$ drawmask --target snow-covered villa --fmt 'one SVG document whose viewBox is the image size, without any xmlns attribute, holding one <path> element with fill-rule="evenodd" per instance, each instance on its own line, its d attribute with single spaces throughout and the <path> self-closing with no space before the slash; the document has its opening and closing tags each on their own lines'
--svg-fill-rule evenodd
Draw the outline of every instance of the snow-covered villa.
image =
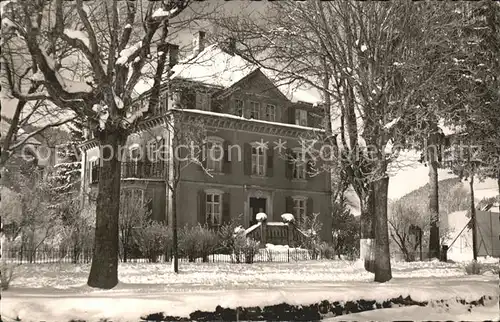
<svg viewBox="0 0 500 322">
<path fill-rule="evenodd" d="M 141 130 L 128 137 L 129 159 L 122 161 L 122 189 L 134 194 L 138 194 L 148 201 L 154 219 L 171 222 L 171 193 L 166 185 L 170 162 L 159 160 L 158 146 L 172 142 L 166 123 L 169 114 L 176 113 L 180 116 L 182 125 L 201 121 L 208 132 L 206 139 L 207 144 L 220 144 L 224 149 L 224 158 L 207 158 L 203 167 L 195 163 L 189 164 L 181 173 L 177 202 L 178 225 L 201 223 L 216 227 L 232 218 L 240 218 L 243 227 L 251 227 L 255 222 L 256 213 L 263 212 L 267 214 L 268 227 L 274 226 L 272 235 L 278 238 L 284 236 L 278 231 L 286 228 L 280 224 L 282 213 L 292 213 L 296 219 L 312 213 L 318 213 L 323 224 L 321 236 L 325 241 L 331 239 L 330 195 L 330 175 L 326 172 L 311 176 L 307 170 L 308 163 L 292 161 L 283 157 L 288 152 L 300 157 L 300 138 L 315 133 L 322 136 L 323 109 L 315 103 L 319 100 L 306 92 L 288 91 L 277 85 L 262 71 L 235 53 L 235 42 L 230 40 L 223 44 L 205 45 L 205 32 L 199 32 L 194 36 L 192 56 L 188 59 L 178 60 L 178 46 L 168 45 L 168 59 L 171 69 L 169 76 L 169 93 L 162 89 L 162 101 L 158 111 L 147 111 L 148 117 L 138 126 Z M 97 188 L 99 164 L 99 148 L 94 140 L 90 139 L 83 146 L 83 186 L 84 196 L 94 193 Z M 147 90 L 140 94 L 135 102 L 138 111 L 144 106 L 149 94 Z M 146 154 L 147 159 L 133 157 Z M 260 143 L 267 142 L 267 150 Z M 228 153 L 228 146 L 233 146 Z M 212 175 L 206 173 L 207 168 Z"/>
</svg>

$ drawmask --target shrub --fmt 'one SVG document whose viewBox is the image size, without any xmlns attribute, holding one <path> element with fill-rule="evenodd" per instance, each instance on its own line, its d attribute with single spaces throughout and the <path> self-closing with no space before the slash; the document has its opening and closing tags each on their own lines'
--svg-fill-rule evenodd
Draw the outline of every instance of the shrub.
<svg viewBox="0 0 500 322">
<path fill-rule="evenodd" d="M 468 275 L 478 275 L 481 273 L 482 267 L 481 263 L 478 262 L 474 260 L 465 265 L 464 267 L 467 274 Z"/>
<path fill-rule="evenodd" d="M 0 262 L 0 266 L 1 280 L 0 279 L 1 286 L 1 290 L 3 291 L 8 289 L 13 278 L 15 268 L 17 265 L 3 261 Z"/>
<path fill-rule="evenodd" d="M 217 233 L 218 237 L 218 241 L 216 249 L 217 249 L 217 252 L 224 254 L 234 254 L 235 229 L 239 226 L 239 220 L 241 216 L 237 218 L 237 219 L 224 224 L 220 227 Z"/>
<path fill-rule="evenodd" d="M 243 234 L 239 234 L 235 236 L 234 243 L 234 252 L 237 263 L 241 263 L 242 259 L 246 263 L 250 264 L 253 263 L 255 255 L 259 252 L 260 246 L 260 242 L 256 241 L 253 239 L 247 237 Z"/>
<path fill-rule="evenodd" d="M 324 259 L 334 259 L 335 257 L 335 250 L 334 246 L 328 243 L 324 242 L 323 242 L 319 244 L 318 249 L 321 258 Z"/>
<path fill-rule="evenodd" d="M 195 226 L 186 226 L 180 231 L 179 242 L 179 247 L 180 251 L 183 256 L 187 257 L 190 262 L 194 262 L 197 257 L 202 257 L 204 262 L 208 262 L 208 254 L 213 253 L 216 248 L 218 240 L 217 235 L 213 230 L 207 228 L 200 225 Z"/>
<path fill-rule="evenodd" d="M 171 248 L 172 244 L 172 236 L 169 227 L 157 221 L 148 221 L 135 230 L 134 235 L 134 240 L 142 255 L 149 259 L 150 262 L 157 262 L 158 257 L 166 253 L 167 249 Z"/>
</svg>

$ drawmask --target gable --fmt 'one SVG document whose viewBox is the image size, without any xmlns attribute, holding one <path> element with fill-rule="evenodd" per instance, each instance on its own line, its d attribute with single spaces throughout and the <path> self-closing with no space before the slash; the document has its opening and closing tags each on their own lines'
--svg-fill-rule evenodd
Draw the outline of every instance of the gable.
<svg viewBox="0 0 500 322">
<path fill-rule="evenodd" d="M 244 93 L 253 94 L 257 96 L 261 96 L 277 100 L 288 101 L 288 99 L 268 77 L 259 69 L 257 69 L 236 83 L 228 89 L 229 91 L 236 90 L 240 91 Z"/>
</svg>

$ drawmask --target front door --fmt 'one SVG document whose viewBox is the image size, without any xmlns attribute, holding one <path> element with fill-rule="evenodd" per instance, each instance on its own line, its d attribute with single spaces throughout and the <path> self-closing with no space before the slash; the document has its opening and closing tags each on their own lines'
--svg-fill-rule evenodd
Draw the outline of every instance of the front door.
<svg viewBox="0 0 500 322">
<path fill-rule="evenodd" d="M 257 223 L 256 216 L 257 213 L 261 212 L 266 213 L 266 207 L 267 199 L 265 198 L 257 198 L 251 197 L 249 202 L 251 219 L 250 217 L 250 226 L 251 226 Z"/>
</svg>

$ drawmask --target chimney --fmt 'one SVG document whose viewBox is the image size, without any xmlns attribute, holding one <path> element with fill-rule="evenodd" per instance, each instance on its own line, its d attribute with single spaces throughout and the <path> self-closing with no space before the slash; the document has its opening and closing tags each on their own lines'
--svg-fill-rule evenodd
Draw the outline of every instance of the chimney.
<svg viewBox="0 0 500 322">
<path fill-rule="evenodd" d="M 173 44 L 169 43 L 167 44 L 168 58 L 168 63 L 170 67 L 172 67 L 178 63 L 179 47 L 180 46 Z"/>
<path fill-rule="evenodd" d="M 193 42 L 193 55 L 197 55 L 202 51 L 204 50 L 205 46 L 205 37 L 206 33 L 203 31 L 199 31 L 194 35 Z"/>
<path fill-rule="evenodd" d="M 228 43 L 227 50 L 231 55 L 235 55 L 234 54 L 236 50 L 236 39 L 232 37 L 231 37 L 229 38 L 228 39 Z"/>
</svg>

